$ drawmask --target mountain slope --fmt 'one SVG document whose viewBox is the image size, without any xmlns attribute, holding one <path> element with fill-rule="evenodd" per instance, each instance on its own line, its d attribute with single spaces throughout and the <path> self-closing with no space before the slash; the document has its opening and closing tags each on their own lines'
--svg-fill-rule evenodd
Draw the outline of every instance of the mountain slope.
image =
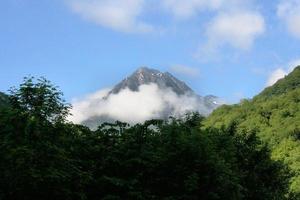
<svg viewBox="0 0 300 200">
<path fill-rule="evenodd" d="M 203 104 L 203 106 L 209 110 L 206 112 L 202 112 L 203 115 L 207 115 L 217 108 L 221 103 L 220 99 L 216 96 L 212 95 L 204 96 L 197 95 L 191 88 L 182 81 L 174 77 L 171 73 L 167 72 L 163 73 L 157 70 L 146 67 L 142 67 L 137 69 L 133 74 L 123 80 L 114 87 L 108 94 L 108 96 L 112 94 L 117 94 L 121 91 L 128 88 L 132 91 L 138 92 L 140 86 L 145 85 L 151 84 L 155 84 L 161 89 L 170 89 L 178 95 L 185 95 L 192 96 L 198 99 L 199 104 Z"/>
<path fill-rule="evenodd" d="M 243 100 L 240 104 L 229 106 L 223 106 L 217 109 L 206 119 L 205 124 L 206 127 L 221 127 L 223 126 L 228 127 L 235 123 L 239 131 L 248 130 L 258 131 L 258 136 L 265 142 L 269 144 L 272 150 L 273 159 L 282 160 L 292 169 L 294 176 L 291 183 L 291 192 L 300 195 L 300 69 L 298 66 L 294 71 L 283 79 L 279 80 L 276 84 L 266 89 L 258 95 L 252 100 Z"/>
<path fill-rule="evenodd" d="M 292 73 L 291 73 L 287 76 L 284 78 L 279 80 L 272 86 L 267 88 L 257 96 L 258 98 L 267 97 L 265 98 L 271 97 L 277 95 L 283 94 L 300 87 L 300 66 L 299 66 L 295 68 Z"/>
<path fill-rule="evenodd" d="M 128 88 L 133 91 L 138 91 L 139 86 L 141 85 L 153 83 L 157 84 L 160 88 L 171 88 L 176 94 L 181 95 L 188 93 L 193 93 L 192 89 L 189 87 L 183 82 L 175 78 L 174 76 L 167 72 L 163 73 L 157 70 L 148 68 L 146 67 L 141 67 L 133 73 L 133 74 L 122 81 L 113 88 L 110 93 L 116 94 L 120 92 L 122 90 L 126 88 Z"/>
<path fill-rule="evenodd" d="M 132 124 L 142 122 L 145 120 L 154 118 L 165 119 L 171 116 L 177 117 L 191 111 L 197 111 L 201 114 L 206 116 L 212 112 L 216 108 L 220 105 L 218 97 L 212 95 L 201 97 L 203 96 L 198 95 L 188 86 L 184 82 L 179 80 L 169 73 L 165 72 L 163 73 L 157 70 L 144 67 L 138 69 L 131 75 L 120 82 L 103 96 L 95 95 L 82 104 L 88 111 L 83 111 L 80 113 L 95 113 L 84 120 L 82 123 L 92 128 L 94 128 L 106 121 L 110 122 L 118 120 L 128 122 Z"/>
</svg>

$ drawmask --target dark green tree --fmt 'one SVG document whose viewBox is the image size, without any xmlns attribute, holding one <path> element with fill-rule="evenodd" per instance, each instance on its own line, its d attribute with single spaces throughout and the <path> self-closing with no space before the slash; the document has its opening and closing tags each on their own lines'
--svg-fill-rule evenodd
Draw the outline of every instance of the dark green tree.
<svg viewBox="0 0 300 200">
<path fill-rule="evenodd" d="M 52 85 L 51 82 L 42 77 L 36 80 L 32 77 L 26 77 L 21 85 L 17 88 L 11 88 L 10 92 L 11 92 L 10 96 L 9 96 L 12 107 L 17 110 L 27 114 L 40 120 L 46 120 L 50 122 L 60 122 L 64 121 L 69 113 L 70 105 L 65 103 L 65 101 L 62 96 L 62 92 L 59 91 L 58 88 Z"/>
<path fill-rule="evenodd" d="M 0 117 L 0 199 L 72 199 L 78 195 L 79 185 L 78 178 L 81 174 L 75 160 L 70 156 L 69 147 L 66 143 L 72 135 L 65 132 L 65 118 L 68 112 L 69 106 L 65 104 L 61 97 L 61 93 L 48 81 L 44 79 L 38 79 L 36 83 L 33 78 L 26 78 L 19 88 L 12 90 L 10 98 L 11 108 L 0 110 Z M 73 190 L 76 187 L 78 190 Z"/>
</svg>

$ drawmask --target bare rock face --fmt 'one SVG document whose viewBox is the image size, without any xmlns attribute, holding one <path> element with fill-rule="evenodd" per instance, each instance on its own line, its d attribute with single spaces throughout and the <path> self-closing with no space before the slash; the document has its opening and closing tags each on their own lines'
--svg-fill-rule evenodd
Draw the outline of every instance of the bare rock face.
<svg viewBox="0 0 300 200">
<path fill-rule="evenodd" d="M 110 93 L 115 94 L 119 93 L 122 89 L 128 88 L 133 91 L 138 91 L 139 86 L 146 84 L 154 83 L 156 84 L 161 88 L 171 88 L 176 94 L 181 95 L 188 93 L 193 93 L 192 89 L 189 87 L 183 82 L 175 78 L 174 76 L 167 72 L 163 73 L 157 70 L 148 68 L 146 67 L 141 67 L 133 73 L 133 74 L 122 81 L 113 88 Z"/>
</svg>

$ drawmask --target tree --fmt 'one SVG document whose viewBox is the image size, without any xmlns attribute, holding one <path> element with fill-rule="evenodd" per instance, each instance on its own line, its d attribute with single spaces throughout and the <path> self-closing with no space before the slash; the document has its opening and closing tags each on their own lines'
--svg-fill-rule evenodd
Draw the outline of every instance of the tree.
<svg viewBox="0 0 300 200">
<path fill-rule="evenodd" d="M 11 91 L 10 99 L 12 107 L 0 111 L 0 199 L 80 199 L 79 196 L 81 186 L 80 178 L 82 174 L 71 154 L 69 142 L 74 136 L 65 122 L 65 118 L 68 112 L 69 106 L 62 101 L 61 93 L 48 81 L 44 79 L 39 79 L 35 83 L 33 78 L 26 78 L 19 88 Z"/>
<path fill-rule="evenodd" d="M 11 88 L 10 93 L 11 91 L 10 97 L 10 101 L 13 108 L 18 110 L 31 116 L 41 120 L 45 120 L 53 123 L 61 121 L 64 121 L 69 113 L 70 105 L 65 103 L 65 101 L 62 97 L 62 92 L 59 91 L 58 88 L 52 85 L 51 82 L 42 77 L 36 80 L 32 77 L 26 77 L 21 85 L 17 88 Z"/>
</svg>

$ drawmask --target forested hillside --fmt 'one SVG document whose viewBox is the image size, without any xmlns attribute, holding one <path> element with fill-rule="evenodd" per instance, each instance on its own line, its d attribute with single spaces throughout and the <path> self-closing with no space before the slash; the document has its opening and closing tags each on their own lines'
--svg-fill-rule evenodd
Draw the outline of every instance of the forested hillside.
<svg viewBox="0 0 300 200">
<path fill-rule="evenodd" d="M 294 71 L 283 79 L 279 80 L 276 84 L 271 87 L 265 89 L 262 93 L 258 95 L 252 100 L 244 100 L 239 104 L 231 106 L 223 106 L 215 111 L 204 121 L 205 127 L 214 127 L 218 128 L 223 127 L 229 127 L 234 124 L 237 128 L 238 132 L 246 132 L 254 130 L 258 133 L 259 138 L 264 142 L 268 144 L 272 150 L 272 157 L 276 160 L 281 160 L 289 166 L 293 173 L 293 177 L 291 180 L 290 191 L 296 193 L 300 194 L 300 67 L 296 67 Z"/>
<path fill-rule="evenodd" d="M 274 96 L 279 95 L 285 94 L 290 91 L 300 88 L 300 66 L 299 66 L 295 68 L 294 71 L 284 78 L 279 80 L 278 81 L 277 83 L 272 86 L 267 88 L 260 94 L 255 98 L 270 98 Z"/>
<path fill-rule="evenodd" d="M 189 114 L 184 119 L 154 120 L 132 126 L 121 122 L 102 124 L 96 131 L 92 131 L 86 127 L 70 123 L 66 119 L 70 106 L 64 102 L 60 92 L 45 79 L 36 80 L 29 78 L 9 95 L 11 107 L 0 109 L 0 199 L 6 200 L 33 199 L 43 200 L 110 199 L 161 199 L 178 200 L 192 199 L 214 200 L 221 199 L 241 200 L 277 200 L 293 199 L 287 196 L 290 174 L 286 166 L 280 161 L 272 160 L 268 147 L 260 142 L 255 131 L 237 131 L 234 124 L 225 128 L 206 128 L 202 127 L 203 118 L 197 114 Z"/>
</svg>

